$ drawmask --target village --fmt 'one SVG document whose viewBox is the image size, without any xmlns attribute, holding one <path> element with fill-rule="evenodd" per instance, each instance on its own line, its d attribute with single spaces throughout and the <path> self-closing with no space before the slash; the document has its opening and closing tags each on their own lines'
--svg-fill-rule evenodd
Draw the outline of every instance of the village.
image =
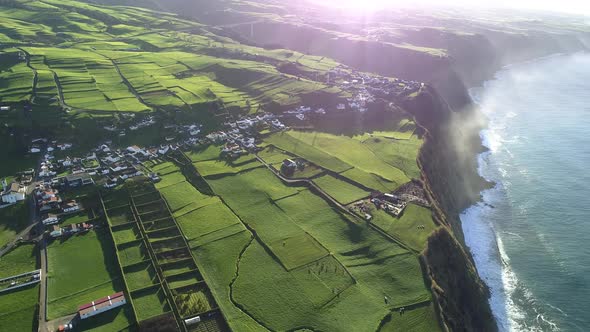
<svg viewBox="0 0 590 332">
<path fill-rule="evenodd" d="M 162 123 L 165 130 L 175 133 L 158 145 L 148 146 L 131 145 L 122 147 L 114 143 L 115 139 L 104 140 L 85 153 L 69 153 L 78 150 L 74 143 L 57 141 L 48 137 L 32 138 L 28 153 L 39 158 L 38 168 L 21 171 L 9 180 L 3 178 L 0 209 L 31 200 L 34 210 L 33 218 L 38 218 L 41 231 L 31 230 L 31 234 L 16 241 L 65 241 L 74 236 L 83 235 L 103 226 L 93 206 L 85 206 L 88 197 L 78 192 L 89 192 L 101 188 L 108 190 L 116 188 L 130 179 L 143 176 L 155 183 L 160 181 L 160 176 L 144 166 L 147 161 L 164 159 L 176 150 L 187 151 L 212 145 L 221 146 L 219 158 L 231 161 L 249 153 L 255 154 L 261 150 L 261 137 L 285 130 L 304 122 L 330 115 L 349 112 L 364 113 L 379 99 L 390 100 L 416 91 L 424 86 L 420 83 L 379 78 L 337 67 L 328 73 L 325 83 L 338 86 L 352 96 L 335 104 L 321 107 L 301 105 L 278 114 L 259 111 L 254 114 L 228 116 L 215 131 L 205 132 L 202 125 L 197 123 L 180 124 L 174 123 Z M 380 193 L 348 206 L 351 212 L 370 223 L 375 209 L 384 211 L 395 217 L 402 215 L 406 206 L 411 203 L 428 206 L 423 194 L 415 188 L 406 186 L 393 193 Z M 80 306 L 77 315 L 59 326 L 60 331 L 71 330 L 80 321 L 127 304 L 125 293 L 119 292 Z M 123 123 L 103 125 L 102 129 L 112 137 L 123 137 L 132 132 L 139 132 L 156 124 L 161 120 L 153 115 L 122 114 Z M 0 280 L 0 292 L 26 286 L 35 283 L 45 283 L 44 269 L 40 269 Z M 290 171 L 308 163 L 304 160 L 286 159 L 282 165 Z M 10 106 L 2 106 L 2 110 L 8 110 Z M 2 248 L 5 252 L 11 248 Z"/>
</svg>

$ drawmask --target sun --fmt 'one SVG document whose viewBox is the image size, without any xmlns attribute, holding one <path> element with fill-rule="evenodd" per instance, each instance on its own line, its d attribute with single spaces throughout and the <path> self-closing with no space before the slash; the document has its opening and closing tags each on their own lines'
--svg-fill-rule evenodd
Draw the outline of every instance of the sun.
<svg viewBox="0 0 590 332">
<path fill-rule="evenodd" d="M 336 8 L 357 10 L 366 11 L 372 11 L 382 9 L 398 2 L 399 1 L 393 0 L 331 0 L 316 0 L 312 2 L 314 2 Z"/>
</svg>

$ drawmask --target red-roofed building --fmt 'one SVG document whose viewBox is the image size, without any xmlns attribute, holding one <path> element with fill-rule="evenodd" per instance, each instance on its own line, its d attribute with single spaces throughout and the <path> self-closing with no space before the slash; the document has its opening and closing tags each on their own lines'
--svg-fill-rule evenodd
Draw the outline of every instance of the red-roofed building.
<svg viewBox="0 0 590 332">
<path fill-rule="evenodd" d="M 79 315 L 81 319 L 85 319 L 118 307 L 122 306 L 126 304 L 126 299 L 123 292 L 121 292 L 99 299 L 83 305 L 79 307 Z"/>
</svg>

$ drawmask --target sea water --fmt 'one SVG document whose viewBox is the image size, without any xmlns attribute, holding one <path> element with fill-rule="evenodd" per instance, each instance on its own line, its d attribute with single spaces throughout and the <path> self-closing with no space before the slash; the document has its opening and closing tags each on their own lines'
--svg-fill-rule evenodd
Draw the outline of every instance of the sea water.
<svg viewBox="0 0 590 332">
<path fill-rule="evenodd" d="M 498 73 L 494 79 L 471 91 L 472 96 L 489 122 L 487 129 L 480 134 L 489 151 L 479 155 L 479 171 L 483 177 L 496 183 L 495 188 L 482 192 L 483 201 L 468 209 L 461 216 L 466 243 L 470 248 L 480 274 L 491 290 L 491 306 L 501 331 L 590 331 L 590 55 L 585 54 L 555 56 L 508 67 Z"/>
</svg>

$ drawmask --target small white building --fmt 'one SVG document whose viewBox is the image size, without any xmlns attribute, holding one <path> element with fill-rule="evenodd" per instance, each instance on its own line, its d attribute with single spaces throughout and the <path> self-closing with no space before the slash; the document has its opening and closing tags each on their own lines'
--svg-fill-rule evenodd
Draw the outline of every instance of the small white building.
<svg viewBox="0 0 590 332">
<path fill-rule="evenodd" d="M 57 215 L 53 214 L 49 214 L 46 218 L 42 220 L 43 225 L 53 225 L 59 223 L 59 218 Z"/>
<path fill-rule="evenodd" d="M 79 315 L 81 319 L 85 319 L 99 314 L 124 305 L 127 303 L 123 291 L 94 301 L 87 304 L 83 305 L 79 307 Z"/>
</svg>

